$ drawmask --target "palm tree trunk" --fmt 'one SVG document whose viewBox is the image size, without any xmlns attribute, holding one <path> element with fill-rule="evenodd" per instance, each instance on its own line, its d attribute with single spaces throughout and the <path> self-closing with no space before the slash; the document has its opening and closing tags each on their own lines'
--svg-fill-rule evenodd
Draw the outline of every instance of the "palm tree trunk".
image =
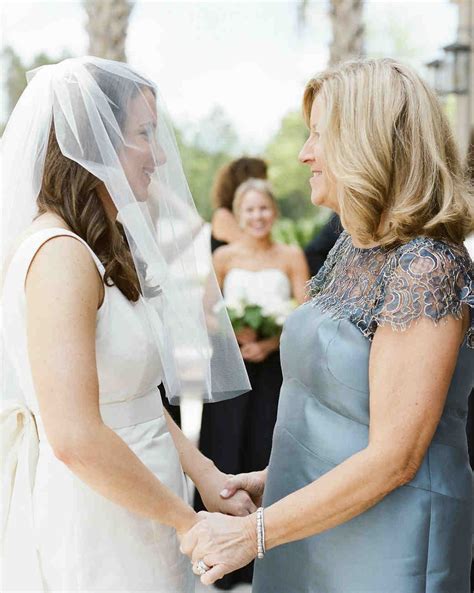
<svg viewBox="0 0 474 593">
<path fill-rule="evenodd" d="M 126 0 L 84 0 L 83 3 L 88 17 L 88 21 L 86 25 L 86 30 L 89 36 L 89 54 L 95 56 L 118 61 L 126 61 L 125 45 L 130 13 L 133 8 L 133 3 Z"/>
<path fill-rule="evenodd" d="M 340 62 L 357 58 L 364 55 L 364 42 L 365 30 L 363 19 L 364 0 L 330 0 L 329 5 L 329 11 L 332 33 L 332 39 L 330 45 L 330 52 L 329 65 L 333 66 Z M 297 19 L 299 28 L 303 27 L 307 20 L 307 15 L 310 4 L 310 0 L 299 0 L 297 6 Z"/>
<path fill-rule="evenodd" d="M 331 0 L 329 13 L 331 22 L 333 35 L 330 47 L 330 55 L 329 64 L 332 66 L 344 61 L 362 56 L 364 53 L 364 36 L 365 28 L 363 22 L 363 12 L 364 4 L 363 0 Z"/>
</svg>

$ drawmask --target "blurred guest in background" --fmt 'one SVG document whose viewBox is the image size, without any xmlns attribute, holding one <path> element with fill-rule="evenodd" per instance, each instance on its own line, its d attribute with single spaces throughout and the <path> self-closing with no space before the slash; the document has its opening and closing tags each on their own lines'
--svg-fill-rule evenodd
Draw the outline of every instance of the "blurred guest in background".
<svg viewBox="0 0 474 593">
<path fill-rule="evenodd" d="M 200 448 L 224 472 L 234 474 L 264 469 L 268 464 L 282 378 L 279 351 L 280 332 L 278 326 L 292 307 L 291 298 L 302 304 L 305 297 L 305 287 L 309 274 L 303 251 L 298 247 L 281 244 L 271 241 L 272 228 L 278 216 L 277 204 L 268 182 L 258 179 L 249 179 L 237 188 L 233 205 L 234 216 L 241 237 L 231 245 L 219 248 L 214 254 L 214 264 L 218 280 L 233 319 L 239 314 L 234 311 L 246 303 L 260 306 L 263 316 L 267 315 L 275 319 L 275 330 L 264 337 L 259 329 L 243 326 L 236 333 L 252 387 L 252 392 L 226 402 L 204 406 L 201 431 Z M 228 589 L 238 582 L 252 582 L 252 565 L 248 565 L 215 583 L 219 588 Z M 205 508 L 196 492 L 195 507 L 199 511 Z"/>
<path fill-rule="evenodd" d="M 212 217 L 211 226 L 211 247 L 212 251 L 223 245 L 230 243 L 242 238 L 242 232 L 236 220 L 232 211 L 232 206 L 236 189 L 242 183 L 250 178 L 267 179 L 267 164 L 263 159 L 247 157 L 242 157 L 229 163 L 221 168 L 217 174 L 212 193 L 212 198 L 215 209 Z"/>
<path fill-rule="evenodd" d="M 304 250 L 310 271 L 311 276 L 315 276 L 324 263 L 328 254 L 334 245 L 342 230 L 339 216 L 334 212 L 323 227 L 313 238 Z"/>
<path fill-rule="evenodd" d="M 242 157 L 225 164 L 217 173 L 212 192 L 212 200 L 215 208 L 211 223 L 211 247 L 212 251 L 222 246 L 241 238 L 242 232 L 232 212 L 232 207 L 235 191 L 240 184 L 251 177 L 262 179 L 267 179 L 267 164 L 262 158 Z M 181 427 L 181 414 L 179 405 L 171 405 L 165 394 L 164 385 L 159 386 L 163 404 L 177 425 Z"/>
</svg>

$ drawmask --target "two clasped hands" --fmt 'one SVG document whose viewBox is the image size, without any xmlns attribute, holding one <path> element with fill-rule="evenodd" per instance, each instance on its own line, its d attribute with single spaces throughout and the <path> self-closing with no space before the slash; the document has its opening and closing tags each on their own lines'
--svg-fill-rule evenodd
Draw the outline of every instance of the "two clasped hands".
<svg viewBox="0 0 474 593">
<path fill-rule="evenodd" d="M 181 551 L 190 557 L 193 567 L 193 572 L 201 577 L 201 582 L 206 585 L 212 584 L 226 574 L 246 565 L 257 556 L 257 539 L 256 510 L 261 504 L 266 478 L 267 469 L 265 470 L 232 476 L 225 483 L 220 495 L 223 504 L 219 506 L 234 514 L 224 514 L 220 512 L 199 512 L 196 516 L 196 523 L 184 534 L 179 534 Z M 236 502 L 240 496 L 242 504 L 228 505 L 234 498 Z"/>
</svg>

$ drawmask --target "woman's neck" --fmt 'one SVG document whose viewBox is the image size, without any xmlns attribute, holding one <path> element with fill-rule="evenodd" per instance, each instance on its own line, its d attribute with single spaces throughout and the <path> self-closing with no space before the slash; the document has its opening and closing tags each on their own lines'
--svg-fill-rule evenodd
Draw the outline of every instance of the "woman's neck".
<svg viewBox="0 0 474 593">
<path fill-rule="evenodd" d="M 251 251 L 255 252 L 260 251 L 267 251 L 271 248 L 273 244 L 273 240 L 270 234 L 265 237 L 261 238 L 256 238 L 249 235 L 245 234 L 242 240 L 242 244 Z"/>
<path fill-rule="evenodd" d="M 353 235 L 348 231 L 351 236 L 352 243 L 354 247 L 359 248 L 371 248 L 379 246 L 381 242 L 374 241 L 370 241 L 364 244 L 354 235 Z M 384 234 L 384 228 L 387 223 L 387 214 L 384 212 L 381 217 L 380 222 L 378 229 L 378 232 Z"/>
<path fill-rule="evenodd" d="M 43 225 L 47 227 L 53 225 L 61 228 L 65 228 L 71 230 L 70 226 L 67 223 L 60 215 L 53 211 L 49 210 L 45 210 L 34 218 L 33 225 L 39 227 L 43 226 Z"/>
</svg>

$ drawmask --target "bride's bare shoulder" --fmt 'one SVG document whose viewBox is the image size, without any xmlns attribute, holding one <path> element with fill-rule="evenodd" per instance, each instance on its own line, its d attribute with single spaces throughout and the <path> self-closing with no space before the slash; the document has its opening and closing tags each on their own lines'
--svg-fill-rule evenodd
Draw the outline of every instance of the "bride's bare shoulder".
<svg viewBox="0 0 474 593">
<path fill-rule="evenodd" d="M 5 268 L 8 268 L 11 262 L 18 251 L 26 242 L 29 237 L 42 230 L 50 228 L 60 228 L 66 230 L 70 230 L 70 229 L 64 220 L 57 216 L 51 213 L 44 213 L 33 220 L 33 222 L 20 233 L 15 239 L 9 249 L 7 254 L 5 254 L 4 262 Z"/>
<path fill-rule="evenodd" d="M 25 230 L 21 237 L 23 240 L 32 234 L 38 231 L 50 228 L 61 228 L 67 230 L 71 230 L 67 224 L 62 218 L 55 214 L 47 212 L 36 217 L 33 221 Z"/>
<path fill-rule="evenodd" d="M 11 257 L 15 253 L 19 246 L 25 242 L 29 237 L 37 232 L 50 228 L 60 228 L 66 230 L 71 230 L 65 221 L 57 215 L 47 212 L 35 218 L 25 230 L 16 238 L 10 251 Z"/>
<path fill-rule="evenodd" d="M 97 309 L 103 300 L 103 288 L 101 279 L 96 266 L 89 252 L 82 242 L 70 236 L 58 235 L 46 240 L 35 253 L 29 264 L 25 279 L 25 286 L 27 302 L 32 302 L 39 298 L 41 302 L 66 302 L 80 306 L 91 301 Z"/>
<path fill-rule="evenodd" d="M 37 288 L 42 290 L 49 285 L 53 292 L 59 285 L 73 287 L 73 291 L 80 285 L 83 291 L 88 284 L 95 290 L 98 283 L 96 266 L 89 252 L 82 242 L 70 236 L 58 235 L 44 242 L 36 252 L 29 265 L 25 280 L 25 286 L 33 287 L 38 284 Z M 50 228 L 58 229 L 71 230 L 63 219 L 51 213 L 45 213 L 36 218 L 26 230 L 20 239 L 22 243 L 37 232 Z M 49 278 L 48 283 L 43 280 Z M 41 284 L 36 281 L 42 279 Z M 54 274 L 50 274 L 53 269 Z"/>
</svg>

